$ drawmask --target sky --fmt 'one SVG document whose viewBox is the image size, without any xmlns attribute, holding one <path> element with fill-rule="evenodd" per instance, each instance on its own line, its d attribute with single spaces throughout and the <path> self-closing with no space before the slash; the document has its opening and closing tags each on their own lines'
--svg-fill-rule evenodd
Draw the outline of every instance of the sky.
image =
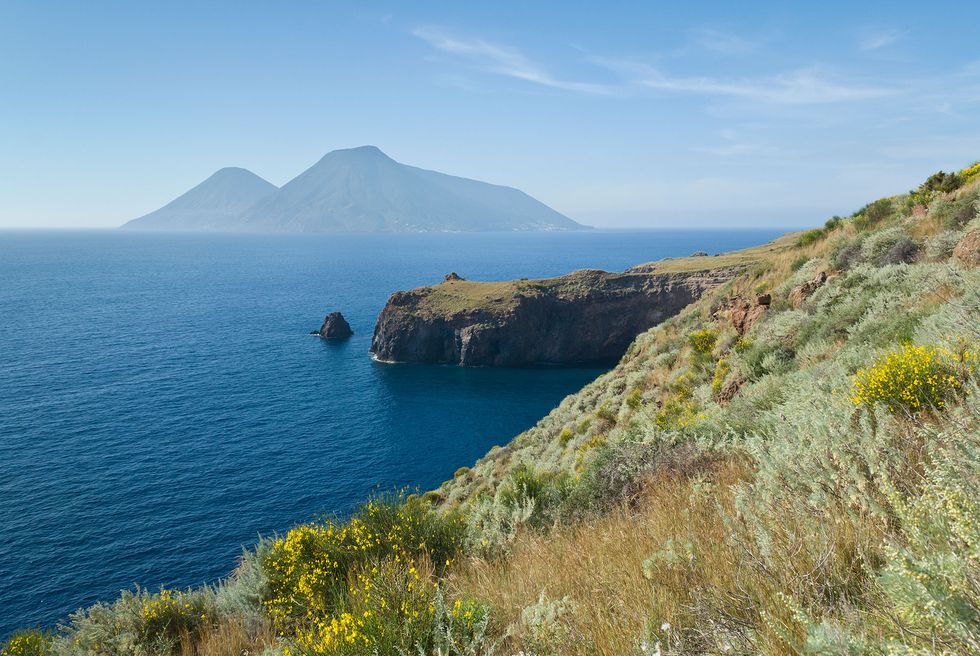
<svg viewBox="0 0 980 656">
<path fill-rule="evenodd" d="M 404 163 L 522 189 L 575 220 L 599 227 L 799 227 L 819 224 L 833 214 L 848 214 L 873 198 L 908 191 L 937 169 L 958 169 L 980 159 L 980 3 L 868 2 L 602 2 L 391 2 L 59 2 L 0 0 L 0 227 L 112 227 L 160 207 L 224 166 L 242 166 L 280 186 L 334 149 L 372 144 Z"/>
</svg>

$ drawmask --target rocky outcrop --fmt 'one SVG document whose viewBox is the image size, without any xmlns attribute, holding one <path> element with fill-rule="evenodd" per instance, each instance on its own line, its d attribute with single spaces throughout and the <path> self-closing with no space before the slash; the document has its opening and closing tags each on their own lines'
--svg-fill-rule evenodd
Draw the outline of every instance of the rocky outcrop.
<svg viewBox="0 0 980 656">
<path fill-rule="evenodd" d="M 828 278 L 826 272 L 821 272 L 813 279 L 803 283 L 792 289 L 789 294 L 789 300 L 794 308 L 798 308 L 818 289 L 825 284 Z"/>
<path fill-rule="evenodd" d="M 771 296 L 767 294 L 762 294 L 757 296 L 754 302 L 742 296 L 738 296 L 729 300 L 714 313 L 714 317 L 727 319 L 739 336 L 745 335 L 751 328 L 768 310 L 771 304 Z"/>
<path fill-rule="evenodd" d="M 953 257 L 968 265 L 973 266 L 980 265 L 980 229 L 974 229 L 963 236 L 956 245 L 952 253 Z"/>
<path fill-rule="evenodd" d="M 320 329 L 314 333 L 325 339 L 346 339 L 354 334 L 349 324 L 340 312 L 332 312 L 326 316 Z"/>
<path fill-rule="evenodd" d="M 479 282 L 450 278 L 440 284 L 392 294 L 377 321 L 371 347 L 373 356 L 380 361 L 447 363 L 475 366 L 524 366 L 540 364 L 615 363 L 638 334 L 672 316 L 712 288 L 733 278 L 742 268 L 731 266 L 692 271 L 611 273 L 587 269 L 552 279 L 499 282 Z"/>
</svg>

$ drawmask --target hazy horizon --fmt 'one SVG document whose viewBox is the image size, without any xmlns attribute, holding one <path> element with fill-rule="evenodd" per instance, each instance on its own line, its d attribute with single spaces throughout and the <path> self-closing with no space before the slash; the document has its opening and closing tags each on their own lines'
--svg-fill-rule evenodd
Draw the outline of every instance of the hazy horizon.
<svg viewBox="0 0 980 656">
<path fill-rule="evenodd" d="M 980 7 L 959 6 L 955 22 L 937 12 L 922 15 L 911 3 L 847 6 L 848 22 L 838 20 L 844 4 L 827 3 L 804 14 L 769 3 L 688 7 L 626 7 L 602 14 L 560 5 L 475 7 L 436 2 L 406 9 L 393 3 L 306 5 L 293 4 L 132 6 L 125 3 L 86 4 L 9 2 L 0 7 L 0 82 L 7 93 L 0 114 L 0 228 L 115 227 L 160 207 L 225 166 L 244 167 L 279 187 L 333 149 L 373 144 L 405 164 L 520 189 L 580 223 L 601 228 L 796 228 L 819 224 L 832 214 L 849 214 L 869 198 L 905 192 L 937 169 L 959 169 L 980 158 L 980 54 L 970 54 Z"/>
</svg>

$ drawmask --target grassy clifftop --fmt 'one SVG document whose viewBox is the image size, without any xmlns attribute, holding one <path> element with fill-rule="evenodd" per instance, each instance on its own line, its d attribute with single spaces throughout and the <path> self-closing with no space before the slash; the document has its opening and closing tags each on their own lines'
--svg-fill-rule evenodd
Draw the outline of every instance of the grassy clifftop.
<svg viewBox="0 0 980 656">
<path fill-rule="evenodd" d="M 474 310 L 496 310 L 505 312 L 513 307 L 520 295 L 550 294 L 568 299 L 586 293 L 595 286 L 595 278 L 600 276 L 610 280 L 639 273 L 664 274 L 690 273 L 729 268 L 743 268 L 757 262 L 770 259 L 792 247 L 799 236 L 793 232 L 766 244 L 711 256 L 696 256 L 677 258 L 669 258 L 632 267 L 623 273 L 612 273 L 593 270 L 580 270 L 558 277 L 543 279 L 522 279 L 507 281 L 474 281 L 457 278 L 449 278 L 440 284 L 418 288 L 409 292 L 422 297 L 422 302 L 418 303 L 417 310 L 432 316 L 443 316 Z"/>
<path fill-rule="evenodd" d="M 877 201 L 818 230 L 791 235 L 757 251 L 741 275 L 637 339 L 618 366 L 563 402 L 539 423 L 428 494 L 368 502 L 350 521 L 302 526 L 247 553 L 237 574 L 213 589 L 125 593 L 118 601 L 78 612 L 55 636 L 31 630 L 13 638 L 4 654 L 243 654 L 579 654 L 980 654 L 980 356 L 980 165 L 931 178 L 913 193 Z M 698 266 L 686 258 L 662 266 Z"/>
</svg>

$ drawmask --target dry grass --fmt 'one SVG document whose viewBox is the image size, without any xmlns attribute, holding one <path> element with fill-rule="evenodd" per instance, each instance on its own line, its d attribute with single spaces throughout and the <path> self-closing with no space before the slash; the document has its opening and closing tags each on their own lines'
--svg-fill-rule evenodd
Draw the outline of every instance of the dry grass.
<svg viewBox="0 0 980 656">
<path fill-rule="evenodd" d="M 507 312 L 515 306 L 518 295 L 550 294 L 562 298 L 572 298 L 591 291 L 608 280 L 640 274 L 661 274 L 690 273 L 747 266 L 755 262 L 786 256 L 799 233 L 789 233 L 769 243 L 716 256 L 672 258 L 640 265 L 623 274 L 585 270 L 577 271 L 558 277 L 543 279 L 523 279 L 504 281 L 453 280 L 415 289 L 422 297 L 413 310 L 424 315 L 443 316 L 465 312 L 485 310 Z"/>
<path fill-rule="evenodd" d="M 670 622 L 682 613 L 688 586 L 682 574 L 651 578 L 644 574 L 643 563 L 651 554 L 663 548 L 666 539 L 696 534 L 709 541 L 721 541 L 723 528 L 716 513 L 709 512 L 707 506 L 691 508 L 692 481 L 676 476 L 661 476 L 649 483 L 646 500 L 635 511 L 623 507 L 590 523 L 558 528 L 546 535 L 526 534 L 517 539 L 507 558 L 470 561 L 465 569 L 454 574 L 451 584 L 457 591 L 491 601 L 498 621 L 505 625 L 518 623 L 522 609 L 536 602 L 543 591 L 549 599 L 571 598 L 575 606 L 574 617 L 570 619 L 569 634 L 575 637 L 561 653 L 617 655 L 633 653 L 654 614 Z M 729 462 L 714 471 L 718 483 L 726 487 L 745 475 L 741 467 Z"/>
<path fill-rule="evenodd" d="M 800 235 L 799 231 L 783 235 L 768 243 L 740 250 L 725 253 L 715 256 L 709 256 L 669 258 L 632 267 L 631 270 L 661 273 L 675 273 L 692 272 L 725 267 L 748 265 L 758 261 L 768 260 L 790 249 Z"/>
<path fill-rule="evenodd" d="M 546 535 L 526 534 L 518 538 L 508 556 L 494 560 L 473 560 L 451 577 L 453 591 L 490 601 L 499 632 L 511 626 L 510 649 L 527 647 L 520 628 L 521 610 L 536 603 L 543 592 L 551 600 L 567 597 L 573 601 L 572 615 L 564 620 L 567 639 L 554 653 L 617 656 L 636 653 L 641 640 L 662 641 L 680 653 L 715 653 L 733 647 L 737 653 L 795 654 L 807 636 L 799 621 L 800 607 L 813 609 L 816 614 L 850 614 L 867 587 L 867 564 L 875 559 L 882 537 L 879 527 L 862 525 L 840 513 L 800 513 L 793 499 L 773 500 L 766 522 L 772 543 L 760 550 L 752 525 L 736 518 L 734 489 L 751 474 L 746 464 L 726 460 L 713 468 L 709 484 L 680 475 L 661 474 L 648 482 L 644 501 L 635 509 L 622 508 L 587 523 L 557 528 Z"/>
<path fill-rule="evenodd" d="M 223 620 L 216 626 L 210 628 L 196 638 L 186 635 L 182 638 L 179 652 L 180 656 L 257 656 L 267 647 L 273 646 L 278 642 L 272 627 L 266 624 L 251 631 L 241 623 L 233 620 Z"/>
</svg>

